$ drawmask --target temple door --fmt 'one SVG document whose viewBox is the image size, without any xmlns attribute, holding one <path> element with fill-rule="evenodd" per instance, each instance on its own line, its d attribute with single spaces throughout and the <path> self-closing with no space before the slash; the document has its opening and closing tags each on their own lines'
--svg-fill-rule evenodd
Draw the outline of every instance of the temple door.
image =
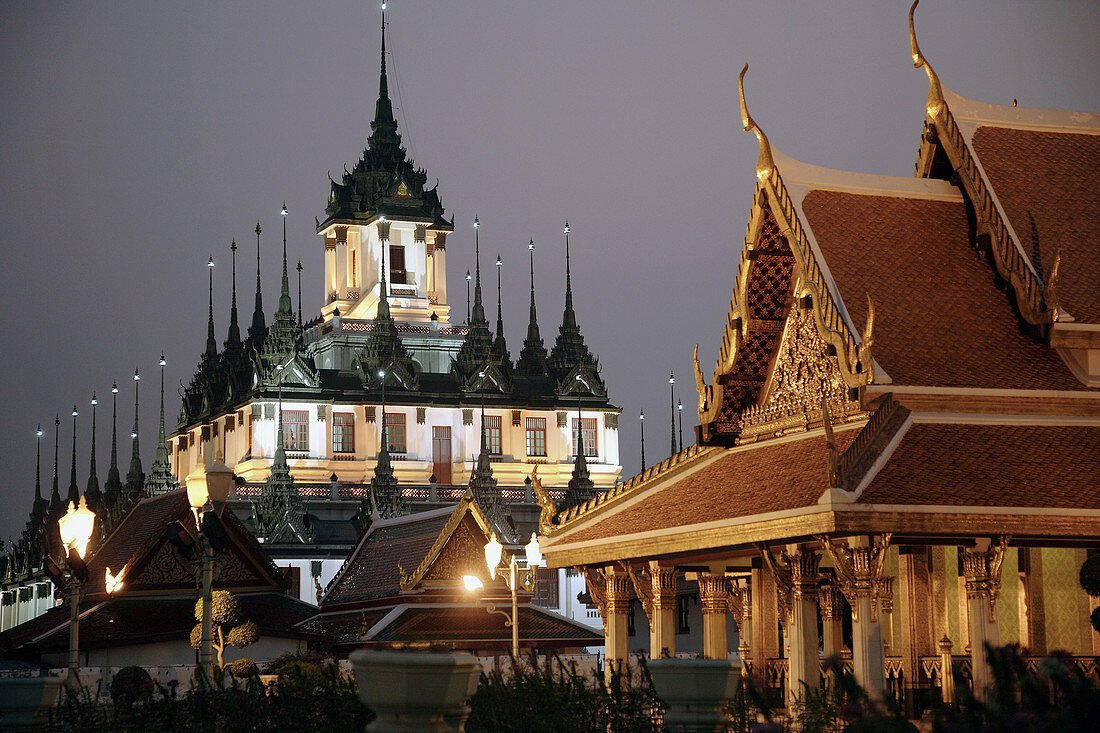
<svg viewBox="0 0 1100 733">
<path fill-rule="evenodd" d="M 433 426 L 433 470 L 437 483 L 441 485 L 450 485 L 452 481 L 451 436 L 451 426 Z"/>
</svg>

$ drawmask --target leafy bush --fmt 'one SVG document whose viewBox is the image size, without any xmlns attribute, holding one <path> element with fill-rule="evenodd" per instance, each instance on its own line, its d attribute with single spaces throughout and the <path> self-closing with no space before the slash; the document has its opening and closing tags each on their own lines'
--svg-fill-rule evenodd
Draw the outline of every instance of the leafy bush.
<svg viewBox="0 0 1100 733">
<path fill-rule="evenodd" d="M 239 601 L 230 591 L 216 590 L 212 592 L 211 609 L 211 645 L 217 656 L 217 666 L 224 669 L 224 653 L 226 646 L 244 648 L 256 642 L 260 636 L 257 624 L 250 622 L 241 623 L 241 606 Z M 203 606 L 203 598 L 196 601 L 194 616 L 198 622 L 190 634 L 190 645 L 197 650 L 201 649 Z"/>
<path fill-rule="evenodd" d="M 147 670 L 139 666 L 128 666 L 123 668 L 115 675 L 111 685 L 111 697 L 115 705 L 126 706 L 131 706 L 138 702 L 144 702 L 152 699 L 155 689 L 155 685 Z"/>
<path fill-rule="evenodd" d="M 229 663 L 226 668 L 232 672 L 237 678 L 243 678 L 259 674 L 259 669 L 256 663 L 252 660 L 248 658 L 242 658 Z"/>
<path fill-rule="evenodd" d="M 1081 586 L 1089 596 L 1096 597 L 1100 597 L 1100 554 L 1095 554 L 1088 557 L 1081 566 L 1079 573 L 1079 582 Z"/>
</svg>

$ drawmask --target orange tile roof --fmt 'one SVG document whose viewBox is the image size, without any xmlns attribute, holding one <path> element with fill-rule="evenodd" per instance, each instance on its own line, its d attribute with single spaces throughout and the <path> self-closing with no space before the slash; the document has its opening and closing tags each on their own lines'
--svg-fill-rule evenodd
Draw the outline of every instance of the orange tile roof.
<svg viewBox="0 0 1100 733">
<path fill-rule="evenodd" d="M 886 464 L 859 496 L 859 503 L 919 505 L 1031 507 L 1100 509 L 1100 426 L 975 425 L 971 424 L 915 424 L 908 430 Z"/>
<path fill-rule="evenodd" d="M 429 516 L 375 527 L 355 551 L 321 603 L 325 608 L 344 603 L 398 595 L 400 577 L 399 564 L 407 574 L 415 570 L 431 548 L 450 517 L 450 513 L 432 511 Z"/>
<path fill-rule="evenodd" d="M 459 642 L 465 641 L 511 643 L 511 629 L 505 625 L 505 619 L 498 614 L 488 614 L 484 608 L 467 606 L 427 607 L 413 604 L 369 641 L 378 642 L 405 641 L 412 642 L 429 640 L 436 643 Z M 603 634 L 557 614 L 529 606 L 520 606 L 518 610 L 519 620 L 518 626 L 521 642 L 565 642 L 573 645 L 588 644 L 603 645 Z"/>
<path fill-rule="evenodd" d="M 973 135 L 971 144 L 1003 209 L 1033 265 L 1036 251 L 1040 253 L 1037 271 L 1046 282 L 1057 251 L 1061 249 L 1061 266 L 1057 288 L 1061 305 L 1077 322 L 1100 323 L 1100 287 L 1095 283 L 1100 272 L 1100 170 L 1100 135 L 1033 131 L 985 125 L 978 128 Z"/>
<path fill-rule="evenodd" d="M 766 443 L 728 450 L 726 455 L 704 467 L 669 483 L 617 513 L 600 516 L 593 524 L 563 538 L 563 544 L 609 538 L 646 531 L 653 531 L 790 509 L 815 504 L 827 487 L 828 459 L 825 437 L 816 434 L 792 441 Z M 856 429 L 836 433 L 838 448 L 842 453 L 857 434 Z"/>
<path fill-rule="evenodd" d="M 967 222 L 963 203 L 915 198 L 858 194 L 819 189 L 808 192 L 801 205 L 853 322 L 862 326 L 866 318 L 866 293 L 870 293 L 876 310 L 872 354 L 897 385 L 1062 390 L 1086 389 L 1071 374 L 1054 350 L 1023 336 L 1006 295 L 994 287 L 991 265 L 979 260 L 967 241 Z"/>
</svg>

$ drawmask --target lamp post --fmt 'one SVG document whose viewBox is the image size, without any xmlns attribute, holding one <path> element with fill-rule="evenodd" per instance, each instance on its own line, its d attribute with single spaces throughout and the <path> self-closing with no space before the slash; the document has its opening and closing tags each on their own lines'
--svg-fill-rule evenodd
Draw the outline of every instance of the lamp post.
<svg viewBox="0 0 1100 733">
<path fill-rule="evenodd" d="M 58 519 L 59 534 L 67 553 L 65 562 L 69 572 L 70 608 L 69 669 L 70 684 L 79 685 L 79 606 L 83 593 L 84 584 L 88 576 L 88 570 L 84 558 L 94 527 L 96 516 L 87 506 L 85 496 L 81 496 L 79 506 L 75 506 L 73 502 L 69 502 L 66 514 Z"/>
<path fill-rule="evenodd" d="M 677 410 L 679 414 L 679 451 L 683 451 L 683 426 L 682 422 L 683 416 L 683 405 L 681 400 L 677 400 Z"/>
<path fill-rule="evenodd" d="M 543 561 L 537 535 L 532 533 L 530 542 L 525 546 L 526 568 L 520 568 L 516 554 L 511 555 L 507 564 L 508 574 L 503 576 L 510 592 L 511 606 L 511 614 L 499 609 L 492 603 L 485 603 L 486 613 L 502 615 L 505 619 L 505 626 L 512 629 L 512 657 L 519 658 L 518 605 L 517 593 L 520 588 L 528 592 L 534 588 L 536 571 Z M 496 579 L 498 571 L 502 569 L 501 561 L 504 547 L 493 534 L 484 547 L 486 563 L 492 580 Z M 475 575 L 467 575 L 462 578 L 467 591 L 475 591 L 483 587 L 482 581 Z"/>
<path fill-rule="evenodd" d="M 670 455 L 674 455 L 678 452 L 677 448 L 676 433 L 676 424 L 675 419 L 676 415 L 675 404 L 675 396 L 674 392 L 675 386 L 675 382 L 674 373 L 670 371 L 669 383 L 670 387 L 670 420 L 671 424 L 670 431 L 671 440 L 670 447 Z"/>
<path fill-rule="evenodd" d="M 199 666 L 204 672 L 208 681 L 213 679 L 212 622 L 212 595 L 213 569 L 215 552 L 224 548 L 225 536 L 219 517 L 231 491 L 234 473 L 224 464 L 222 456 L 218 455 L 205 472 L 204 477 L 191 479 L 187 485 L 188 500 L 194 514 L 201 562 L 202 606 L 202 631 L 199 655 Z M 221 548 L 214 546 L 221 543 Z"/>
<path fill-rule="evenodd" d="M 644 473 L 646 465 L 645 456 L 644 422 L 645 418 L 644 409 L 639 412 L 640 428 L 641 458 L 641 472 Z"/>
<path fill-rule="evenodd" d="M 472 276 L 469 270 L 466 271 L 465 278 L 467 286 L 467 316 L 466 323 L 469 324 L 471 315 L 470 306 L 470 285 L 472 278 Z"/>
</svg>

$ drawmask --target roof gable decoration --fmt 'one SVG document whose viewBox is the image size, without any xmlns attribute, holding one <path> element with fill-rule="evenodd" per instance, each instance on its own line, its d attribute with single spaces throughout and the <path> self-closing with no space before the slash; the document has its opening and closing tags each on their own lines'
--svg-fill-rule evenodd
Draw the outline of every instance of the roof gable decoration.
<svg viewBox="0 0 1100 733">
<path fill-rule="evenodd" d="M 914 67 L 924 70 L 929 80 L 929 91 L 926 122 L 916 172 L 917 176 L 930 177 L 933 173 L 933 164 L 938 152 L 946 156 L 951 167 L 959 176 L 978 219 L 978 248 L 989 252 L 998 275 L 1010 285 L 1021 317 L 1037 335 L 1048 336 L 1051 324 L 1057 319 L 1058 307 L 1050 304 L 1041 273 L 1036 272 L 991 185 L 982 164 L 971 148 L 971 142 L 963 133 L 948 104 L 942 84 L 920 49 L 916 39 L 913 15 L 919 0 L 914 0 L 909 12 L 910 45 Z"/>
<path fill-rule="evenodd" d="M 406 574 L 399 564 L 400 580 L 400 590 L 405 591 L 415 590 L 426 579 L 435 580 L 445 578 L 461 581 L 461 574 L 468 574 L 475 569 L 480 573 L 485 569 L 483 545 L 493 533 L 491 523 L 469 491 L 455 507 L 448 521 L 419 565 L 411 574 Z M 479 536 L 475 534 L 471 525 L 476 526 Z M 456 569 L 467 571 L 456 575 Z"/>
<path fill-rule="evenodd" d="M 279 361 L 273 364 L 268 368 L 264 366 L 262 360 L 257 359 L 257 373 L 259 377 L 259 383 L 266 387 L 290 386 L 316 389 L 320 386 L 319 375 L 316 369 L 296 349 Z"/>
<path fill-rule="evenodd" d="M 747 111 L 743 81 L 747 63 L 738 79 L 743 127 L 757 135 L 761 149 L 757 164 L 758 184 L 732 297 L 712 385 L 707 385 L 698 360 L 698 346 L 694 356 L 698 401 L 697 408 L 705 442 L 717 430 L 729 429 L 736 418 L 734 413 L 760 397 L 760 390 L 764 385 L 764 368 L 774 357 L 782 327 L 776 308 L 782 306 L 781 295 L 793 294 L 792 277 L 799 285 L 799 298 L 809 305 L 818 334 L 835 356 L 842 382 L 850 389 L 859 388 L 887 375 L 876 368 L 870 351 L 873 345 L 873 304 L 862 333 L 850 321 L 818 249 L 779 172 L 769 140 Z M 747 347 L 755 364 L 737 364 L 742 348 Z M 736 404 L 724 404 L 732 386 Z M 762 313 L 762 303 L 771 307 L 772 313 Z"/>
</svg>

